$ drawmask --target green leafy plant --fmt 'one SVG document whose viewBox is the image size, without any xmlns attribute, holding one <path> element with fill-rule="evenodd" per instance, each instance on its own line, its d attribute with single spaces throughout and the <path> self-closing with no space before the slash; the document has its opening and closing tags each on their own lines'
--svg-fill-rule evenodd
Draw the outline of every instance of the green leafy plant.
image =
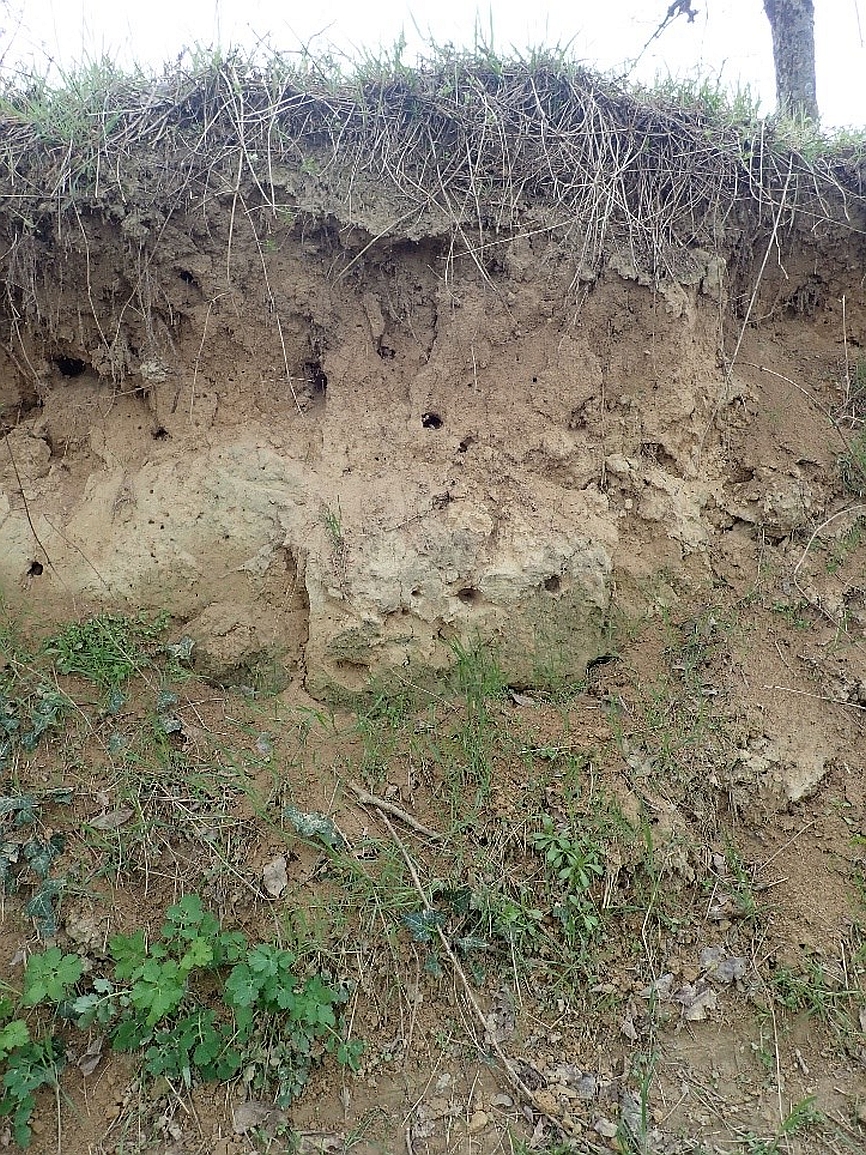
<svg viewBox="0 0 866 1155">
<path fill-rule="evenodd" d="M 59 947 L 52 947 L 42 953 L 31 955 L 25 970 L 23 994 L 21 1000 L 21 1007 L 34 1007 L 42 1003 L 60 1004 L 68 998 L 71 990 L 81 977 L 83 966 L 81 959 L 76 955 L 63 953 Z"/>
<path fill-rule="evenodd" d="M 567 829 L 558 829 L 549 815 L 542 815 L 541 830 L 534 835 L 533 846 L 543 857 L 550 876 L 561 890 L 561 897 L 554 908 L 570 937 L 587 938 L 597 930 L 601 921 L 597 905 L 591 894 L 591 887 L 604 873 L 601 849 L 589 836 Z"/>
<path fill-rule="evenodd" d="M 29 958 L 19 999 L 0 999 L 0 1068 L 3 1072 L 0 1115 L 11 1115 L 16 1142 L 25 1147 L 31 1138 L 29 1122 L 39 1086 L 55 1085 L 65 1060 L 65 1043 L 56 1031 L 35 1038 L 25 1014 L 52 1009 L 56 1024 L 65 1021 L 84 1031 L 96 1026 L 104 1030 L 114 1050 L 139 1053 L 144 1075 L 188 1088 L 200 1081 L 224 1081 L 240 1075 L 254 1091 L 273 1094 L 279 1106 L 288 1106 L 303 1089 L 316 1062 L 326 1053 L 351 1070 L 358 1070 L 363 1044 L 343 1038 L 337 1016 L 346 993 L 318 973 L 300 974 L 294 953 L 269 942 L 251 946 L 241 932 L 224 930 L 196 895 L 186 895 L 166 912 L 165 923 L 152 943 L 142 930 L 110 939 L 111 975 L 95 975 L 82 992 L 83 960 L 54 946 Z"/>
<path fill-rule="evenodd" d="M 7 689 L 5 693 L 0 689 L 0 770 L 8 765 L 17 749 L 26 754 L 33 752 L 45 734 L 59 727 L 69 702 L 65 695 L 50 686 L 39 684 L 33 689 L 18 686 L 16 692 Z"/>
<path fill-rule="evenodd" d="M 25 971 L 23 996 L 17 1002 L 7 996 L 0 997 L 0 1069 L 2 1076 L 0 1083 L 0 1117 L 10 1117 L 13 1136 L 18 1146 L 27 1147 L 31 1137 L 30 1121 L 36 1104 L 35 1092 L 44 1086 L 56 1087 L 59 1075 L 65 1063 L 65 1050 L 61 1041 L 52 1034 L 33 1040 L 28 1022 L 21 1015 L 21 1010 L 44 1003 L 56 1005 L 63 1001 L 81 974 L 81 961 L 76 955 L 66 955 L 57 947 L 30 957 Z"/>
<path fill-rule="evenodd" d="M 64 1049 L 60 1041 L 53 1037 L 31 1041 L 26 1022 L 16 1018 L 0 1031 L 0 1063 L 3 1067 L 2 1090 L 0 1097 L 0 1117 L 10 1117 L 14 1141 L 21 1147 L 29 1146 L 31 1136 L 30 1122 L 36 1103 L 35 1092 L 45 1086 L 56 1087 L 60 1073 L 65 1065 Z"/>
<path fill-rule="evenodd" d="M 52 865 L 65 848 L 66 840 L 63 834 L 55 833 L 46 838 L 30 830 L 37 822 L 44 805 L 52 803 L 70 804 L 73 792 L 64 788 L 40 793 L 0 796 L 0 885 L 7 894 L 30 889 L 30 896 L 25 905 L 25 913 L 34 920 L 40 937 L 49 938 L 57 931 L 56 900 L 62 889 L 61 880 L 50 877 Z"/>
<path fill-rule="evenodd" d="M 338 1031 L 335 1007 L 345 998 L 342 992 L 327 985 L 319 974 L 303 978 L 296 973 L 293 953 L 268 943 L 250 947 L 242 933 L 222 931 L 214 916 L 204 911 L 197 896 L 188 896 L 169 910 L 159 940 L 147 947 L 141 932 L 111 939 L 115 981 L 126 984 L 76 1002 L 85 1023 L 113 998 L 121 1009 L 111 1042 L 118 1051 L 145 1048 L 144 1068 L 148 1075 L 174 1077 L 189 1087 L 196 1077 L 203 1080 L 228 1079 L 243 1067 L 245 1080 L 259 1090 L 273 1090 L 280 1105 L 287 1106 L 305 1085 L 311 1068 L 320 1053 L 334 1053 L 339 1063 L 357 1068 L 360 1044 L 343 1040 Z M 197 977 L 218 973 L 231 964 L 217 1008 L 206 1006 Z"/>
</svg>

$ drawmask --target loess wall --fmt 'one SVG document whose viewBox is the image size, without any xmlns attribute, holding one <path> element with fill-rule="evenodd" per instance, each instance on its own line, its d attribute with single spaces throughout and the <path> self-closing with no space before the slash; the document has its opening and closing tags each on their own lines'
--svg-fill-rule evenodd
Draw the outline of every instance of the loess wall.
<svg viewBox="0 0 866 1155">
<path fill-rule="evenodd" d="M 198 660 L 216 678 L 231 681 L 276 660 L 314 692 L 361 690 L 372 676 L 419 679 L 453 661 L 453 643 L 493 638 L 515 686 L 581 677 L 588 662 L 605 653 L 612 597 L 634 606 L 664 574 L 689 573 L 697 580 L 746 581 L 763 536 L 789 534 L 838 506 L 837 443 L 827 414 L 844 403 L 846 366 L 866 340 L 863 244 L 857 235 L 760 237 L 715 253 L 692 249 L 681 281 L 641 277 L 621 250 L 592 274 L 548 231 L 509 236 L 462 255 L 446 237 L 381 237 L 328 214 L 240 213 L 228 206 L 210 215 L 151 219 L 134 211 L 105 213 L 32 234 L 17 253 L 1 324 L 0 585 L 7 602 L 59 617 L 104 606 L 164 609 L 199 643 Z"/>
</svg>

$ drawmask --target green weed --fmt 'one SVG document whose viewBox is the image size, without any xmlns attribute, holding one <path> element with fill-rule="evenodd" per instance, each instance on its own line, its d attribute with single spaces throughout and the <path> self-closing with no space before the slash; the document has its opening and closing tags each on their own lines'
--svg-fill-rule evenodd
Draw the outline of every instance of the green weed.
<svg viewBox="0 0 866 1155">
<path fill-rule="evenodd" d="M 857 517 L 849 528 L 842 533 L 835 542 L 828 546 L 827 572 L 832 575 L 838 573 L 850 556 L 857 551 L 866 539 L 866 518 Z"/>
<path fill-rule="evenodd" d="M 44 1005 L 55 1008 L 65 1000 L 82 974 L 82 962 L 77 956 L 64 953 L 54 946 L 41 954 L 31 955 L 25 971 L 23 993 L 17 1004 L 9 997 L 0 998 L 0 1068 L 3 1072 L 0 1102 L 0 1116 L 11 1117 L 14 1140 L 23 1148 L 29 1145 L 31 1134 L 30 1122 L 36 1103 L 35 1092 L 45 1086 L 56 1087 L 59 1075 L 65 1064 L 65 1049 L 60 1039 L 51 1034 L 33 1039 L 27 1022 L 20 1013 L 27 1008 Z"/>
<path fill-rule="evenodd" d="M 109 708 L 119 709 L 122 702 L 122 689 L 133 674 L 151 666 L 154 643 L 164 631 L 167 621 L 167 614 L 151 619 L 144 615 L 134 618 L 119 614 L 103 613 L 69 625 L 44 642 L 45 652 L 51 657 L 58 672 L 64 675 L 76 675 L 94 683 L 109 697 Z"/>
<path fill-rule="evenodd" d="M 0 1068 L 3 1072 L 0 1100 L 0 1117 L 11 1118 L 13 1138 L 20 1147 L 28 1147 L 31 1137 L 30 1123 L 36 1104 L 35 1092 L 44 1087 L 56 1087 L 66 1061 L 63 1047 L 60 1041 L 51 1036 L 31 1042 L 28 1025 L 21 1019 L 13 1019 L 0 1028 Z M 0 1003 L 0 1016 L 4 1009 Z"/>
<path fill-rule="evenodd" d="M 342 1035 L 337 1016 L 346 992 L 329 984 L 320 973 L 300 974 L 293 952 L 271 943 L 250 944 L 241 932 L 224 930 L 196 895 L 187 895 L 167 911 L 165 924 L 154 941 L 148 942 L 143 930 L 109 940 L 110 974 L 89 973 L 83 985 L 83 959 L 54 947 L 29 957 L 20 998 L 0 1001 L 0 1062 L 4 1071 L 0 1114 L 11 1115 L 17 1143 L 28 1145 L 35 1089 L 56 1083 L 66 1050 L 58 1024 L 63 1020 L 84 1031 L 96 1026 L 108 1034 L 113 1050 L 139 1053 L 144 1074 L 154 1080 L 163 1077 L 187 1090 L 199 1081 L 225 1081 L 240 1076 L 251 1092 L 272 1094 L 279 1106 L 288 1106 L 303 1090 L 314 1064 L 327 1053 L 348 1069 L 357 1070 L 363 1045 Z M 25 1013 L 35 1008 L 55 1012 L 53 1030 L 34 1039 Z"/>
<path fill-rule="evenodd" d="M 866 1004 L 864 992 L 846 983 L 846 977 L 815 961 L 810 961 L 803 971 L 796 972 L 786 967 L 780 967 L 772 975 L 770 984 L 775 1000 L 788 1011 L 809 1016 L 828 1026 L 844 1045 L 857 1037 L 857 1010 Z"/>
<path fill-rule="evenodd" d="M 557 828 L 550 815 L 542 815 L 541 828 L 533 837 L 533 847 L 543 856 L 549 876 L 560 896 L 553 911 L 562 922 L 568 938 L 581 942 L 587 941 L 600 926 L 601 918 L 598 905 L 592 894 L 592 887 L 604 874 L 602 847 L 587 833 L 581 833 L 571 829 Z"/>
<path fill-rule="evenodd" d="M 861 430 L 847 437 L 847 450 L 837 458 L 837 468 L 841 484 L 845 492 L 860 498 L 866 496 L 866 430 Z"/>
<path fill-rule="evenodd" d="M 483 714 L 488 700 L 501 698 L 508 685 L 507 678 L 499 662 L 494 648 L 479 642 L 469 645 L 454 639 L 449 646 L 455 661 L 450 672 L 449 681 L 455 693 L 465 699 L 470 714 Z"/>
<path fill-rule="evenodd" d="M 751 922 L 758 917 L 758 904 L 756 899 L 753 875 L 734 844 L 728 840 L 725 846 L 725 860 L 729 874 L 725 882 L 725 889 L 729 892 L 734 902 L 737 915 Z"/>
<path fill-rule="evenodd" d="M 60 729 L 71 702 L 37 666 L 33 655 L 13 624 L 7 621 L 0 631 L 0 771 L 9 767 L 17 756 L 31 754 L 45 736 Z"/>
<path fill-rule="evenodd" d="M 334 556 L 339 558 L 343 554 L 345 543 L 341 510 L 338 501 L 336 509 L 324 504 L 321 511 L 321 522 L 325 529 Z"/>
<path fill-rule="evenodd" d="M 57 931 L 56 906 L 63 889 L 62 880 L 52 876 L 52 866 L 66 848 L 66 837 L 58 831 L 45 835 L 38 827 L 43 808 L 48 805 L 69 805 L 72 800 L 72 790 L 58 789 L 42 792 L 0 796 L 0 885 L 5 893 L 29 893 L 23 912 L 33 919 L 40 937 L 50 939 Z"/>
<path fill-rule="evenodd" d="M 463 716 L 451 732 L 442 734 L 438 741 L 431 738 L 430 748 L 444 769 L 451 797 L 452 816 L 459 822 L 469 822 L 489 795 L 494 747 L 497 740 L 496 729 L 491 718 L 489 703 L 502 698 L 507 685 L 507 680 L 493 648 L 480 644 L 466 645 L 455 639 L 450 646 L 455 660 L 448 677 L 449 686 L 464 704 Z"/>
<path fill-rule="evenodd" d="M 790 1150 L 790 1140 L 825 1122 L 825 1115 L 814 1106 L 816 1096 L 810 1095 L 794 1105 L 780 1125 L 777 1134 L 769 1139 L 762 1139 L 750 1133 L 743 1141 L 743 1155 L 780 1155 L 781 1152 Z"/>
</svg>

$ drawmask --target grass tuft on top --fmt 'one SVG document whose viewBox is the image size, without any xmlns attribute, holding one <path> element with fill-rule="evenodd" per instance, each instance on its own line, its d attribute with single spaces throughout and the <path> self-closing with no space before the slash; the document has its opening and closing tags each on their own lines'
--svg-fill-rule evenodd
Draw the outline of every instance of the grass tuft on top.
<svg viewBox="0 0 866 1155">
<path fill-rule="evenodd" d="M 334 199 L 361 226 L 370 196 L 387 205 L 387 234 L 406 236 L 456 234 L 470 254 L 496 242 L 500 233 L 518 228 L 556 236 L 573 243 L 588 275 L 611 248 L 625 249 L 641 272 L 675 275 L 687 246 L 714 246 L 732 213 L 746 213 L 755 229 L 803 210 L 810 222 L 831 220 L 844 228 L 852 199 L 863 201 L 864 137 L 827 137 L 814 127 L 758 118 L 748 94 L 730 97 L 711 83 L 635 89 L 571 60 L 561 47 L 505 58 L 482 43 L 469 52 L 432 44 L 417 65 L 404 64 L 401 48 L 347 67 L 329 56 L 272 52 L 251 57 L 236 51 L 188 52 L 159 75 L 121 71 L 110 61 L 91 62 L 54 84 L 40 76 L 0 75 L 0 135 L 3 141 L 0 208 L 14 222 L 13 239 L 43 235 L 47 221 L 86 229 L 83 209 L 107 214 L 112 205 L 137 214 L 137 229 L 156 234 L 178 208 L 207 214 L 222 202 L 285 215 L 308 211 L 311 189 Z M 11 272 L 18 263 L 14 243 L 5 258 Z"/>
</svg>

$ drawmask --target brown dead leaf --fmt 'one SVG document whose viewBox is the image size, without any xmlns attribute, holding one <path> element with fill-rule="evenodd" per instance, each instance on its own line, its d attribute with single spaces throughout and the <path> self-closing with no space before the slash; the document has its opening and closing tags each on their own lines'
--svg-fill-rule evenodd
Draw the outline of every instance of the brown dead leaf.
<svg viewBox="0 0 866 1155">
<path fill-rule="evenodd" d="M 89 824 L 92 828 L 102 831 L 110 831 L 117 830 L 128 822 L 134 813 L 133 809 L 128 807 L 118 807 L 113 810 L 98 816 L 90 821 Z"/>
<path fill-rule="evenodd" d="M 98 1066 L 101 1059 L 105 1040 L 103 1036 L 99 1036 L 92 1039 L 86 1050 L 78 1058 L 77 1064 L 82 1073 L 87 1077 L 92 1074 Z"/>
</svg>

